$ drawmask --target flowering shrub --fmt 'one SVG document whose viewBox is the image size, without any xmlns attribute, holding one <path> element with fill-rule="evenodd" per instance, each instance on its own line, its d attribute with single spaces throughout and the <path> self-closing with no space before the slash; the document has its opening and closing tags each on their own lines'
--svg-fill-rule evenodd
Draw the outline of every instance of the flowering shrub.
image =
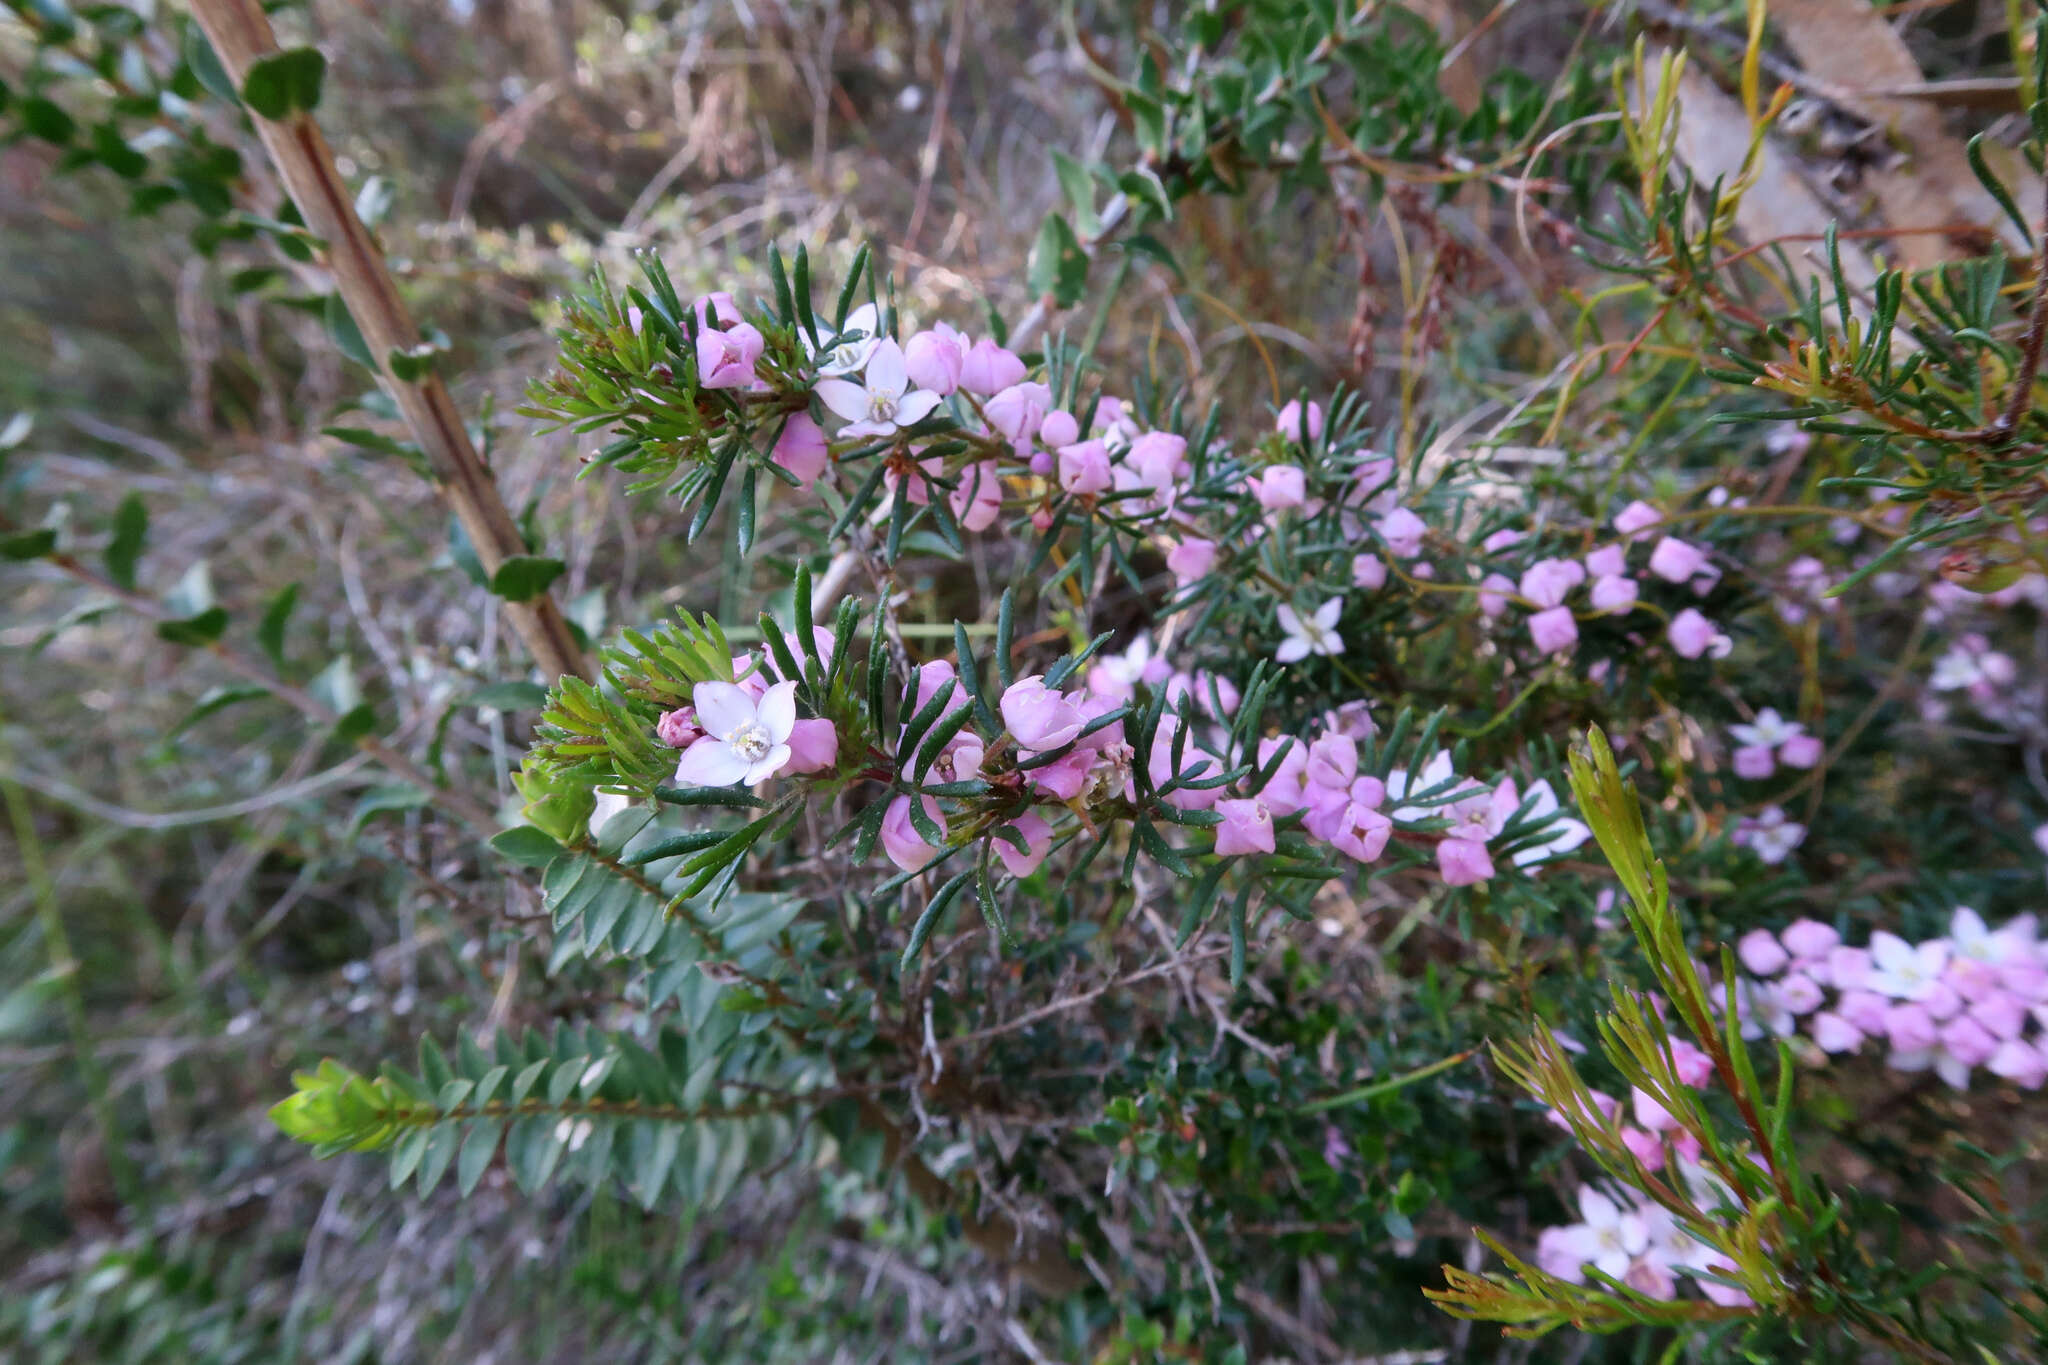
<svg viewBox="0 0 2048 1365">
<path fill-rule="evenodd" d="M 460 964 L 502 950 L 488 1021 L 391 1009 L 416 1063 L 313 1060 L 270 1114 L 319 1156 L 376 1152 L 421 1199 L 582 1183 L 602 1220 L 642 1210 L 609 1300 L 641 1308 L 654 1216 L 749 1307 L 692 1338 L 707 1357 L 752 1355 L 790 1321 L 837 1350 L 845 1320 L 926 1341 L 921 1307 L 874 1308 L 879 1265 L 967 1284 L 947 1321 L 1035 1358 L 1142 1360 L 1467 1354 L 1476 1331 L 1628 1333 L 1601 1357 L 1972 1360 L 2048 1338 L 2031 1186 L 2048 1053 L 2048 955 L 2032 920 L 2048 852 L 2041 614 L 2048 605 L 2048 415 L 2036 408 L 2048 275 L 1987 254 L 1851 275 L 1838 230 L 1734 245 L 1784 107 L 1756 89 L 1765 12 L 1756 10 L 1741 75 L 1750 150 L 1728 178 L 1681 167 L 1683 58 L 1601 47 L 1543 87 L 1503 70 L 1461 108 L 1439 79 L 1460 57 L 1415 15 L 1323 5 L 1206 5 L 1130 42 L 1114 152 L 1051 159 L 1058 191 L 1015 290 L 975 312 L 888 243 L 799 245 L 795 228 L 678 283 L 694 252 L 611 252 L 581 292 L 545 306 L 557 345 L 509 432 L 558 438 L 560 482 L 653 535 L 665 586 L 635 595 L 613 544 L 546 550 L 544 518 L 514 518 L 437 369 L 452 350 L 414 328 L 353 195 L 303 194 L 298 223 L 270 215 L 206 147 L 205 94 L 300 186 L 342 182 L 313 122 L 325 62 L 201 1 L 170 43 L 130 45 L 142 22 L 20 20 L 42 63 L 138 91 L 171 52 L 162 100 L 121 93 L 88 135 L 42 92 L 0 113 L 153 191 L 197 196 L 206 238 L 325 262 L 309 307 L 386 392 L 334 438 L 431 475 L 457 518 L 447 562 L 526 645 L 539 673 L 455 693 L 388 730 L 345 657 L 316 671 L 288 647 L 299 587 L 279 588 L 251 627 L 194 571 L 161 593 L 139 574 L 150 511 L 133 490 L 103 518 L 10 506 L 0 553 L 96 593 L 43 642 L 120 605 L 239 683 L 203 694 L 171 737 L 242 702 L 279 697 L 401 785 L 363 798 L 346 834 L 431 810 L 446 841 L 392 860 L 438 895 L 459 865 L 512 908 L 462 940 Z M 1274 360 L 1265 326 L 1213 295 L 1191 206 L 1261 184 L 1280 202 L 1339 202 L 1359 300 L 1342 365 Z M 1557 291 L 1478 274 L 1473 203 L 1498 207 Z M 791 1266 L 852 1245 L 870 1258 L 860 1292 L 790 1289 Z M 2042 155 L 2048 63 L 2018 71 Z M 488 710 L 488 737 L 449 757 L 456 713 Z M 1196 305 L 1230 313 L 1227 340 L 1187 341 Z M 1977 148 L 1969 158 L 1996 207 L 2015 199 Z"/>
</svg>

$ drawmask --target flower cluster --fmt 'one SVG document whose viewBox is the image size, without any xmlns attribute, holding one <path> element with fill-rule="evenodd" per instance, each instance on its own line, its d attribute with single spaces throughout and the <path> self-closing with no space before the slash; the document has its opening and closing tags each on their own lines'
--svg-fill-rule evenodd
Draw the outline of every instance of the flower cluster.
<svg viewBox="0 0 2048 1365">
<path fill-rule="evenodd" d="M 1976 1067 L 2029 1090 L 2048 1082 L 2048 946 L 2039 941 L 2034 916 L 2022 915 L 1994 930 L 1970 907 L 1956 907 L 1947 934 L 1915 943 L 1879 930 L 1864 948 L 1846 946 L 1832 926 L 1800 919 L 1777 933 L 1759 929 L 1740 939 L 1737 956 L 1751 976 L 1738 985 L 1747 1034 L 1790 1036 L 1802 1030 L 1826 1054 L 1850 1054 L 1871 1043 L 1885 1047 L 1887 1066 L 1904 1071 L 1933 1070 L 1952 1087 L 1966 1088 Z"/>
<path fill-rule="evenodd" d="M 1589 1268 L 1649 1297 L 1665 1300 L 1677 1298 L 1682 1275 L 1710 1301 L 1728 1307 L 1747 1305 L 1750 1297 L 1738 1287 L 1712 1276 L 1730 1271 L 1712 1248 L 1689 1235 L 1670 1211 L 1625 1189 L 1610 1193 L 1590 1184 L 1579 1187 L 1578 1202 L 1582 1222 L 1543 1229 L 1538 1239 L 1535 1260 L 1542 1271 L 1572 1283 L 1586 1283 Z M 1697 1198 L 1718 1189 L 1719 1181 L 1694 1161 L 1680 1160 L 1684 1184 Z"/>
</svg>

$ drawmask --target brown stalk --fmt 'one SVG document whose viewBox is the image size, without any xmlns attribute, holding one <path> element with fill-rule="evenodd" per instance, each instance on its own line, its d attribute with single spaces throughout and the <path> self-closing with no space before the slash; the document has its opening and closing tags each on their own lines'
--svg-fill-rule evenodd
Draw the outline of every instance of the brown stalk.
<svg viewBox="0 0 2048 1365">
<path fill-rule="evenodd" d="M 251 111 L 251 119 L 270 159 L 287 186 L 308 230 L 326 243 L 326 261 L 341 296 L 377 363 L 378 373 L 428 460 L 438 489 L 460 521 L 486 574 L 493 574 L 506 559 L 527 553 L 522 535 L 498 491 L 492 473 L 471 442 L 445 382 L 431 372 L 408 383 L 390 369 L 390 355 L 411 351 L 421 340 L 377 244 L 356 213 L 328 142 L 309 113 L 294 112 L 282 120 L 269 120 Z M 191 10 L 238 90 L 255 64 L 279 52 L 270 21 L 258 0 L 192 0 Z M 550 678 L 567 675 L 589 678 L 590 666 L 551 595 L 543 594 L 524 603 L 507 601 L 504 610 L 533 658 Z"/>
</svg>

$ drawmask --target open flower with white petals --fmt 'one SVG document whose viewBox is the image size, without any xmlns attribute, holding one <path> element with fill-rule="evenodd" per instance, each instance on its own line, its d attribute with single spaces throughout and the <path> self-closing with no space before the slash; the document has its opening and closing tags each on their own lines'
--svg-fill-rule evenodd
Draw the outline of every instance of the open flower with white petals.
<svg viewBox="0 0 2048 1365">
<path fill-rule="evenodd" d="M 733 683 L 707 681 L 696 684 L 692 695 L 698 723 L 706 733 L 685 751 L 676 772 L 677 783 L 693 786 L 724 786 L 742 782 L 751 786 L 775 774 L 792 758 L 789 740 L 796 723 L 795 682 L 785 681 L 770 687 L 758 699 Z"/>
<path fill-rule="evenodd" d="M 1309 618 L 1302 618 L 1291 606 L 1281 605 L 1278 609 L 1278 619 L 1285 636 L 1275 653 L 1277 662 L 1288 663 L 1298 661 L 1312 654 L 1334 656 L 1344 652 L 1344 642 L 1335 628 L 1342 612 L 1343 604 L 1341 597 L 1325 601 Z"/>
<path fill-rule="evenodd" d="M 821 320 L 817 322 L 818 343 L 813 345 L 808 332 L 799 327 L 799 337 L 806 351 L 817 364 L 817 373 L 822 376 L 838 376 L 860 372 L 880 344 L 879 312 L 875 304 L 867 303 L 853 310 L 836 333 Z"/>
<path fill-rule="evenodd" d="M 911 387 L 902 347 L 892 338 L 880 341 L 867 361 L 863 382 L 857 383 L 841 378 L 824 378 L 817 384 L 816 393 L 828 408 L 849 423 L 838 432 L 841 437 L 889 436 L 922 420 L 941 402 L 940 394 Z"/>
</svg>

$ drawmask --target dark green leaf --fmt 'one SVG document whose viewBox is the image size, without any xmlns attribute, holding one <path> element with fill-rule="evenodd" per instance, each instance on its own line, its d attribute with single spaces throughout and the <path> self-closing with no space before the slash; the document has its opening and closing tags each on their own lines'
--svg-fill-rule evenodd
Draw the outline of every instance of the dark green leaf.
<svg viewBox="0 0 2048 1365">
<path fill-rule="evenodd" d="M 221 607 L 213 607 L 184 619 L 159 623 L 155 631 L 159 637 L 173 644 L 196 647 L 211 644 L 223 634 L 229 620 L 228 613 Z"/>
<path fill-rule="evenodd" d="M 1035 296 L 1051 296 L 1060 307 L 1070 306 L 1079 300 L 1085 287 L 1089 261 L 1072 229 L 1061 214 L 1052 214 L 1044 221 L 1032 250 L 1027 270 L 1027 287 Z"/>
<path fill-rule="evenodd" d="M 330 337 L 345 356 L 372 370 L 377 368 L 375 360 L 356 322 L 342 298 L 338 293 L 328 295 L 324 307 L 324 318 Z"/>
<path fill-rule="evenodd" d="M 139 494 L 131 491 L 116 510 L 111 538 L 104 553 L 104 562 L 109 578 L 121 587 L 132 590 L 136 580 L 136 566 L 145 543 L 148 529 L 148 512 Z"/>
<path fill-rule="evenodd" d="M 53 528 L 42 528 L 36 530 L 11 533 L 0 537 L 0 558 L 12 561 L 24 561 L 41 558 L 52 553 L 56 549 L 57 533 Z"/>
<path fill-rule="evenodd" d="M 256 630 L 257 641 L 274 666 L 282 671 L 285 665 L 284 650 L 284 634 L 298 598 L 299 585 L 295 582 L 280 590 L 269 603 Z"/>
<path fill-rule="evenodd" d="M 490 581 L 490 591 L 510 601 L 525 602 L 542 595 L 566 569 L 565 563 L 558 559 L 539 556 L 521 555 L 507 558 L 500 565 Z"/>
<path fill-rule="evenodd" d="M 312 112 L 320 100 L 326 65 L 324 56 L 314 48 L 294 48 L 260 60 L 250 67 L 242 86 L 241 96 L 251 109 L 266 119 L 282 120 L 297 112 Z"/>
<path fill-rule="evenodd" d="M 529 825 L 521 825 L 500 832 L 488 841 L 490 847 L 513 863 L 530 868 L 544 867 L 562 852 L 562 846 L 544 831 Z"/>
</svg>

